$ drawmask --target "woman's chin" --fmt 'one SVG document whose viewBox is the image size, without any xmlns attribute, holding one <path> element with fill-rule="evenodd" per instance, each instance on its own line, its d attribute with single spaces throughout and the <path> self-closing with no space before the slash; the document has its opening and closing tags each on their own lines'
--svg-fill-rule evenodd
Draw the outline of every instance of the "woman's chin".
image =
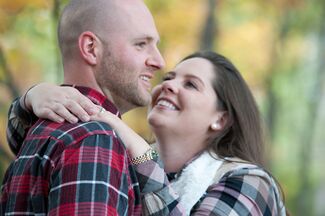
<svg viewBox="0 0 325 216">
<path fill-rule="evenodd" d="M 160 127 L 162 124 L 161 120 L 154 115 L 149 115 L 148 118 L 148 122 L 150 127 L 153 129 L 157 127 Z"/>
<path fill-rule="evenodd" d="M 155 132 L 160 129 L 165 128 L 166 128 L 167 124 L 166 123 L 166 119 L 163 118 L 163 116 L 156 114 L 154 114 L 150 115 L 150 113 L 147 119 L 150 127 L 153 132 Z"/>
</svg>

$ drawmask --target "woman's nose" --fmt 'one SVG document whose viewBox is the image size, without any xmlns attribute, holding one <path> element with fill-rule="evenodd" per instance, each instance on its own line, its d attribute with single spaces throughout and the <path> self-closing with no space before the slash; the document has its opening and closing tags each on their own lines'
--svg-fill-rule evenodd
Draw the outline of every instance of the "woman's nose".
<svg viewBox="0 0 325 216">
<path fill-rule="evenodd" d="M 162 87 L 163 91 L 171 93 L 178 94 L 178 90 L 179 91 L 177 87 L 177 85 L 174 80 L 167 80 L 169 81 L 165 81 L 162 83 Z"/>
</svg>

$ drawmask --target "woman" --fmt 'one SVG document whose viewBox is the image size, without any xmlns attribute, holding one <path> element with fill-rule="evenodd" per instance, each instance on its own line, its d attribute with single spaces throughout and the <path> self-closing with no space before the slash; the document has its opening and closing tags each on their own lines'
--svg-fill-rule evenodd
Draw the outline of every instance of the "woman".
<svg viewBox="0 0 325 216">
<path fill-rule="evenodd" d="M 177 65 L 173 71 L 167 73 L 162 83 L 153 89 L 152 106 L 148 115 L 149 124 L 156 137 L 156 142 L 155 146 L 164 164 L 165 174 L 167 179 L 163 186 L 153 193 L 147 193 L 143 191 L 143 204 L 144 214 L 153 215 L 177 215 L 181 214 L 194 215 L 285 215 L 285 208 L 281 199 L 281 194 L 277 185 L 271 175 L 263 169 L 263 145 L 261 124 L 257 106 L 248 87 L 238 71 L 230 61 L 221 55 L 211 52 L 198 52 L 186 57 Z M 91 119 L 104 121 L 111 125 L 122 139 L 130 153 L 131 161 L 137 167 L 150 160 L 149 153 L 152 158 L 152 150 L 144 140 L 113 115 L 100 109 L 99 114 L 91 116 Z M 133 158 L 133 152 L 140 148 L 146 148 L 151 149 L 144 156 Z M 141 173 L 138 173 L 139 183 L 141 179 Z M 156 182 L 148 182 L 152 185 Z"/>
</svg>

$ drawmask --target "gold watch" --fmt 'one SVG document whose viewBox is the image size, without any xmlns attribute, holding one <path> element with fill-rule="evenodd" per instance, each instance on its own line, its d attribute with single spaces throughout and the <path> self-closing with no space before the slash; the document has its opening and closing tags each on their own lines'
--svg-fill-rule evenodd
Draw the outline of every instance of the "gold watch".
<svg viewBox="0 0 325 216">
<path fill-rule="evenodd" d="M 131 164 L 136 165 L 143 163 L 150 160 L 156 159 L 158 156 L 158 152 L 152 148 L 151 148 L 147 150 L 144 154 L 131 159 Z"/>
</svg>

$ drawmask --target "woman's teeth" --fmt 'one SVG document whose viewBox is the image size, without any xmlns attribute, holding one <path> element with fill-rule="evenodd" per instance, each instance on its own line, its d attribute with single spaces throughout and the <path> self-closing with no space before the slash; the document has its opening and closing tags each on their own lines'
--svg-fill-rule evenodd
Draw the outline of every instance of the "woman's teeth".
<svg viewBox="0 0 325 216">
<path fill-rule="evenodd" d="M 166 107 L 172 110 L 176 110 L 176 107 L 172 104 L 169 102 L 165 100 L 161 100 L 156 104 L 158 105 Z"/>
</svg>

